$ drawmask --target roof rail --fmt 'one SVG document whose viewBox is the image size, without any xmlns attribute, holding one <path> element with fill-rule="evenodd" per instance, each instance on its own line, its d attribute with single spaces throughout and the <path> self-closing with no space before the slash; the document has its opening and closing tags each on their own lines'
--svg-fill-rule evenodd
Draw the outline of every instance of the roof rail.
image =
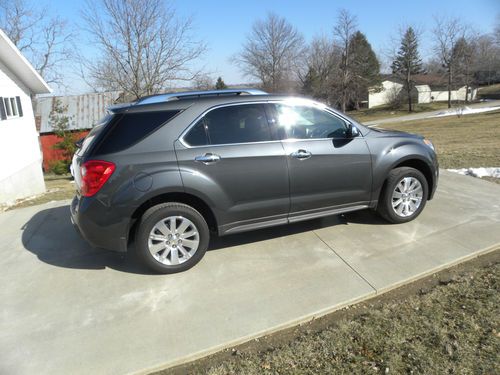
<svg viewBox="0 0 500 375">
<path fill-rule="evenodd" d="M 198 98 L 208 96 L 250 95 L 266 95 L 267 93 L 263 91 L 256 89 L 226 89 L 222 90 L 193 91 L 160 94 L 143 97 L 138 99 L 134 104 L 138 105 L 155 103 L 159 103 L 174 100 L 187 99 Z"/>
</svg>

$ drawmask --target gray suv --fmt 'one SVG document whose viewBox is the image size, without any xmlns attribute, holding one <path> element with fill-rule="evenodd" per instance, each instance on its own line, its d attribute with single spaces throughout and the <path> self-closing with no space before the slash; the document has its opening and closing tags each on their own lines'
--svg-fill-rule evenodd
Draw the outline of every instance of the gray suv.
<svg viewBox="0 0 500 375">
<path fill-rule="evenodd" d="M 418 135 L 367 128 L 341 113 L 309 99 L 272 95 L 256 90 L 222 90 L 215 91 L 166 94 L 143 98 L 134 103 L 109 108 L 109 113 L 80 143 L 72 167 L 78 192 L 71 204 L 72 221 L 83 236 L 92 246 L 125 252 L 132 240 L 141 260 L 156 272 L 173 273 L 188 269 L 200 261 L 207 249 L 211 234 L 224 235 L 369 208 L 377 210 L 390 223 L 404 223 L 417 217 L 434 194 L 438 178 L 438 163 L 432 143 Z"/>
</svg>

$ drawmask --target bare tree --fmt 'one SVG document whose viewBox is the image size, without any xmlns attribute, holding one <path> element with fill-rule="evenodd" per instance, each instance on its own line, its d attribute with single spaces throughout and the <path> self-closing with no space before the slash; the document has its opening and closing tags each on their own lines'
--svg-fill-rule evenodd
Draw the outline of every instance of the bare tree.
<svg viewBox="0 0 500 375">
<path fill-rule="evenodd" d="M 433 31 L 434 37 L 434 51 L 436 56 L 441 63 L 446 72 L 447 78 L 448 102 L 448 108 L 451 108 L 451 92 L 453 87 L 456 71 L 460 57 L 455 48 L 458 41 L 463 39 L 467 40 L 469 33 L 468 27 L 458 18 L 435 18 L 435 26 Z"/>
<path fill-rule="evenodd" d="M 304 54 L 304 39 L 297 29 L 284 18 L 270 12 L 264 20 L 259 20 L 254 23 L 241 52 L 233 59 L 243 70 L 246 75 L 256 78 L 260 80 L 264 89 L 272 92 L 281 91 L 288 89 L 290 84 L 295 78 L 300 61 Z"/>
<path fill-rule="evenodd" d="M 332 104 L 337 101 L 337 97 L 334 93 L 335 83 L 335 79 L 338 74 L 338 69 L 341 60 L 340 49 L 331 39 L 324 35 L 314 37 L 308 49 L 307 54 L 306 71 L 299 74 L 303 89 L 303 93 L 328 102 Z"/>
<path fill-rule="evenodd" d="M 496 41 L 496 43 L 499 47 L 500 45 L 500 12 L 496 17 L 496 25 L 493 32 L 493 36 Z"/>
<path fill-rule="evenodd" d="M 342 54 L 342 60 L 339 68 L 340 72 L 340 104 L 341 110 L 345 112 L 347 108 L 347 104 L 349 100 L 349 81 L 351 78 L 352 72 L 350 50 L 350 42 L 352 37 L 357 30 L 357 21 L 355 16 L 345 9 L 341 9 L 339 13 L 336 24 L 334 27 L 334 36 L 338 44 L 341 48 Z"/>
<path fill-rule="evenodd" d="M 101 0 L 97 1 L 87 0 L 83 16 L 87 29 L 91 34 L 96 47 L 100 50 L 100 56 L 90 61 L 85 59 L 85 69 L 88 81 L 92 81 L 95 88 L 117 90 L 123 91 L 126 97 L 133 99 L 163 91 L 177 81 L 191 81 L 200 73 L 190 65 L 205 52 L 207 46 L 192 35 L 193 29 L 192 19 L 180 19 L 176 14 L 174 9 L 168 6 L 161 0 Z"/>
<path fill-rule="evenodd" d="M 494 36 L 486 34 L 478 37 L 475 44 L 475 50 L 476 56 L 473 67 L 474 76 L 476 83 L 489 85 L 494 82 L 500 79 L 500 44 L 495 44 Z"/>
<path fill-rule="evenodd" d="M 472 85 L 473 77 L 473 72 L 472 72 L 477 56 L 477 47 L 476 38 L 469 38 L 471 39 L 460 38 L 455 44 L 453 51 L 456 61 L 456 66 L 455 73 L 457 80 L 461 84 L 465 85 L 466 94 L 465 97 L 465 102 L 469 102 L 469 92 Z"/>
<path fill-rule="evenodd" d="M 196 90 L 213 90 L 214 88 L 214 79 L 208 74 L 199 74 L 198 76 L 194 78 L 191 87 Z"/>
<path fill-rule="evenodd" d="M 24 54 L 34 67 L 47 82 L 62 85 L 62 65 L 72 58 L 71 50 L 72 34 L 68 31 L 67 22 L 63 19 L 57 16 L 49 16 L 45 9 L 31 5 L 25 0 L 0 0 L 0 28 L 4 30 L 7 35 L 20 51 Z"/>
</svg>

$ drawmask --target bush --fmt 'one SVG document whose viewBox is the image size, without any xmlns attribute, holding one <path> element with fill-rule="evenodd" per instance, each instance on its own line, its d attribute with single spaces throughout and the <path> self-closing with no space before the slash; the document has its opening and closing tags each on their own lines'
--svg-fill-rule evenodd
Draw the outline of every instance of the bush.
<svg viewBox="0 0 500 375">
<path fill-rule="evenodd" d="M 71 161 L 65 160 L 59 160 L 51 163 L 50 163 L 49 167 L 49 171 L 57 175 L 61 175 L 68 174 L 70 171 L 70 167 Z"/>
</svg>

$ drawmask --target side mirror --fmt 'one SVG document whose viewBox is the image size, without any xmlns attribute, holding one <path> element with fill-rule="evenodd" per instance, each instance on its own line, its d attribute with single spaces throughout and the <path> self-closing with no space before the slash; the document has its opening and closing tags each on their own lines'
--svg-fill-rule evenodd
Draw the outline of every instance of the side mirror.
<svg viewBox="0 0 500 375">
<path fill-rule="evenodd" d="M 359 136 L 360 133 L 357 127 L 351 124 L 348 124 L 348 127 L 346 133 L 346 137 L 349 138 L 353 138 Z"/>
</svg>

